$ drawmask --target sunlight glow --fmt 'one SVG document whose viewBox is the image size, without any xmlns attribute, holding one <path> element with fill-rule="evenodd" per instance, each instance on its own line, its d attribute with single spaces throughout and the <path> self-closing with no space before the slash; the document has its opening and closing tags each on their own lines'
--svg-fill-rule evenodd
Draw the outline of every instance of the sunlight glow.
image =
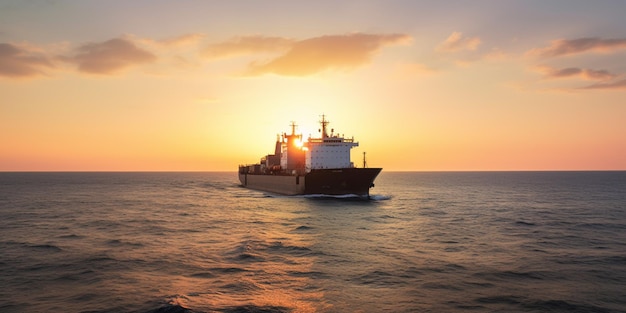
<svg viewBox="0 0 626 313">
<path fill-rule="evenodd" d="M 258 2 L 248 3 L 247 11 L 230 2 L 199 1 L 182 6 L 176 1 L 153 6 L 130 5 L 93 2 L 61 8 L 55 1 L 37 7 L 17 0 L 10 10 L 0 10 L 0 140 L 0 171 L 136 171 L 234 171 L 239 163 L 257 162 L 258 156 L 274 152 L 276 135 L 290 131 L 289 121 L 295 121 L 303 138 L 318 137 L 318 119 L 326 113 L 335 131 L 359 142 L 355 155 L 367 150 L 368 164 L 390 170 L 626 170 L 626 108 L 623 104 L 626 70 L 619 61 L 626 58 L 626 37 L 615 30 L 626 29 L 626 21 L 619 13 L 626 11 L 626 2 L 609 2 L 601 6 L 580 2 L 570 10 L 585 17 L 585 24 L 573 30 L 568 19 L 559 17 L 561 5 L 570 7 L 569 2 L 557 0 L 557 4 L 499 4 L 497 11 L 469 10 L 465 7 L 450 8 L 443 3 L 399 2 L 393 5 L 375 1 L 366 6 L 386 8 L 369 12 L 372 18 L 329 14 L 326 8 L 349 11 L 354 4 L 317 2 L 310 7 L 295 3 L 270 9 Z M 40 18 L 56 8 L 54 17 L 82 25 L 101 25 L 66 31 L 67 25 Z M 538 22 L 533 12 L 553 13 L 554 19 Z M 454 24 L 437 23 L 444 11 Z M 271 23 L 259 23 L 257 12 L 263 12 Z M 475 20 L 484 20 L 485 27 L 475 27 Z M 95 18 L 88 12 L 107 12 Z M 396 23 L 380 24 L 392 17 Z M 110 18 L 123 12 L 124 19 Z"/>
</svg>

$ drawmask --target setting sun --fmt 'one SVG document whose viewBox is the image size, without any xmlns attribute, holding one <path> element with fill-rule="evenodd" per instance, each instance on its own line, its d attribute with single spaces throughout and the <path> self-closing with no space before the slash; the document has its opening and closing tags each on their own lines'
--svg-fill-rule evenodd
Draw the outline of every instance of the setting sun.
<svg viewBox="0 0 626 313">
<path fill-rule="evenodd" d="M 304 142 L 301 140 L 299 139 L 295 141 L 295 145 L 300 148 L 302 149 L 304 145 Z"/>
</svg>

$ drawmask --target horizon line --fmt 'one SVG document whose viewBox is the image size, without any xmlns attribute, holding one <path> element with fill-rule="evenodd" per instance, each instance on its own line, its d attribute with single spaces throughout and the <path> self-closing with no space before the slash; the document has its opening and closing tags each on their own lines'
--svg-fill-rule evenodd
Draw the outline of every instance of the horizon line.
<svg viewBox="0 0 626 313">
<path fill-rule="evenodd" d="M 237 170 L 156 170 L 0 170 L 0 173 L 237 173 Z M 530 169 L 508 170 L 385 170 L 380 173 L 437 173 L 486 172 L 621 172 L 626 171 L 626 169 Z"/>
</svg>

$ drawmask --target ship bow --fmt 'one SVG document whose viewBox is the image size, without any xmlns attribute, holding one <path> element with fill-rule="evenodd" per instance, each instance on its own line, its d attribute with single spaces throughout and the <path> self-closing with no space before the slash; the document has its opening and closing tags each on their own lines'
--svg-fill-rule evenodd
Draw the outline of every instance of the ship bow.
<svg viewBox="0 0 626 313">
<path fill-rule="evenodd" d="M 341 195 L 352 194 L 360 196 L 369 196 L 369 189 L 374 186 L 374 181 L 377 176 L 381 172 L 382 168 L 345 168 L 343 169 L 315 169 L 306 175 L 305 194 Z"/>
</svg>

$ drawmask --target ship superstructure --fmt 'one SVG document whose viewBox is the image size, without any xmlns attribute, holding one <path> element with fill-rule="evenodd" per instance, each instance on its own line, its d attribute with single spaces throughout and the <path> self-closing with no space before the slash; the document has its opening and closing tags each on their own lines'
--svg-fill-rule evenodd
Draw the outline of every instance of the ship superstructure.
<svg viewBox="0 0 626 313">
<path fill-rule="evenodd" d="M 368 197 L 370 188 L 374 186 L 373 181 L 382 169 L 378 168 L 356 168 L 351 160 L 350 155 L 351 148 L 359 146 L 352 138 L 346 138 L 342 135 L 335 134 L 334 129 L 328 132 L 329 121 L 322 114 L 320 133 L 320 137 L 316 138 L 309 137 L 305 142 L 301 134 L 296 134 L 296 124 L 291 122 L 291 134 L 284 133 L 278 136 L 273 154 L 264 156 L 258 164 L 239 166 L 239 177 L 243 186 L 282 194 L 324 194 L 333 195 L 354 194 Z"/>
<path fill-rule="evenodd" d="M 353 147 L 358 147 L 358 142 L 355 142 L 353 138 L 349 139 L 334 134 L 334 129 L 331 129 L 330 136 L 327 131 L 327 126 L 329 123 L 322 114 L 321 127 L 321 138 L 309 138 L 306 145 L 305 162 L 307 170 L 316 169 L 339 168 L 353 168 L 354 164 L 351 162 L 350 151 Z"/>
</svg>

